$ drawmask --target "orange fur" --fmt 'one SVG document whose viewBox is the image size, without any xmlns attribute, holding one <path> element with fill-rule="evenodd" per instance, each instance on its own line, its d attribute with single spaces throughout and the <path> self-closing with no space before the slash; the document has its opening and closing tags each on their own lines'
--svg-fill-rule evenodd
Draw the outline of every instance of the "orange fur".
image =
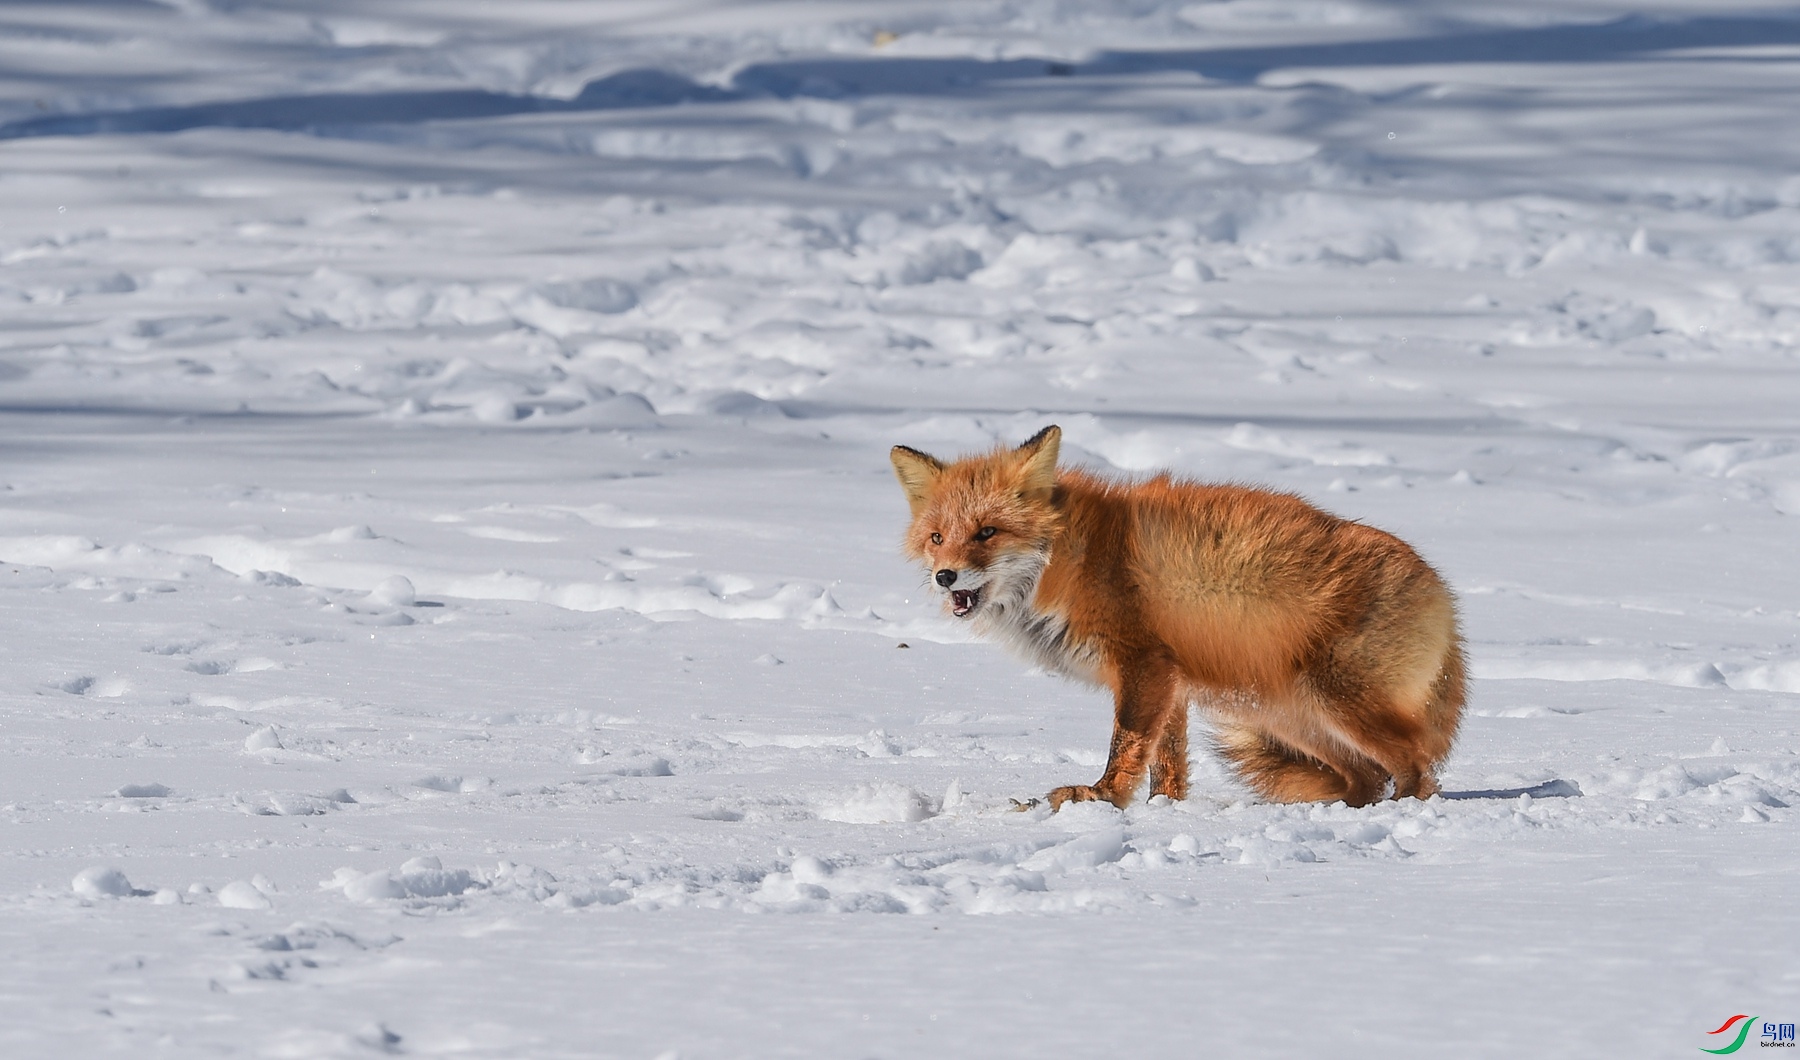
<svg viewBox="0 0 1800 1060">
<path fill-rule="evenodd" d="M 1438 789 L 1434 770 L 1451 749 L 1464 702 L 1464 662 L 1453 597 L 1436 572 L 1402 541 L 1382 531 L 1323 512 L 1296 496 L 1231 485 L 1208 485 L 1161 477 L 1124 483 L 1056 466 L 1060 431 L 1051 426 L 1020 447 L 947 462 L 898 446 L 891 456 L 913 514 L 904 551 L 925 564 L 952 612 L 1050 669 L 1111 689 L 1115 700 L 1114 730 L 1106 768 L 1097 782 L 1050 791 L 1051 804 L 1098 798 L 1125 806 L 1148 773 L 1153 794 L 1186 797 L 1188 705 L 1198 705 L 1215 726 L 1215 748 L 1249 786 L 1270 800 L 1370 803 L 1385 795 L 1427 797 Z"/>
</svg>

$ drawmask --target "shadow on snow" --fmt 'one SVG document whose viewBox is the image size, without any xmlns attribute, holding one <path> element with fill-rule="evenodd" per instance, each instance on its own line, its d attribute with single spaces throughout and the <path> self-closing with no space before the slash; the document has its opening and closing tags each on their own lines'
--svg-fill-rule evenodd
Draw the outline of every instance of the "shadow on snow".
<svg viewBox="0 0 1800 1060">
<path fill-rule="evenodd" d="M 1445 800 L 1514 799 L 1526 795 L 1536 798 L 1568 798 L 1579 797 L 1583 794 L 1578 785 L 1571 781 L 1560 779 L 1554 779 L 1529 787 L 1459 791 L 1441 791 L 1441 795 Z"/>
<path fill-rule="evenodd" d="M 352 126 L 667 107 L 679 104 L 798 97 L 842 99 L 888 95 L 966 95 L 990 86 L 1044 79 L 1187 71 L 1220 82 L 1246 83 L 1275 68 L 1329 68 L 1488 63 L 1567 63 L 1623 61 L 1670 50 L 1800 43 L 1800 19 L 1742 16 L 1665 20 L 1636 16 L 1599 24 L 1496 30 L 1357 42 L 1225 49 L 1102 52 L 1082 63 L 1030 59 L 989 61 L 961 58 L 827 58 L 756 64 L 739 71 L 727 88 L 703 84 L 653 68 L 626 71 L 590 82 L 577 97 L 568 100 L 477 90 L 321 94 L 30 118 L 0 125 L 0 139 L 116 133 L 163 133 L 203 127 L 320 131 Z"/>
</svg>

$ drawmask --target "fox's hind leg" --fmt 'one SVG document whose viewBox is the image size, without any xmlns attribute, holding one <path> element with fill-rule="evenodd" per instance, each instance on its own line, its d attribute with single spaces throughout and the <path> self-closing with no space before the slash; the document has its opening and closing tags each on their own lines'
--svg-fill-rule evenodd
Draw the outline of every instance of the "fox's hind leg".
<svg viewBox="0 0 1800 1060">
<path fill-rule="evenodd" d="M 1453 601 L 1437 576 L 1421 563 L 1416 566 L 1399 564 L 1368 604 L 1368 609 L 1354 633 L 1324 646 L 1306 665 L 1301 688 L 1337 736 L 1393 776 L 1393 798 L 1428 798 L 1437 791 L 1436 767 L 1450 752 L 1465 700 L 1465 668 Z"/>
<path fill-rule="evenodd" d="M 1393 798 L 1428 798 L 1437 792 L 1436 767 L 1448 753 L 1457 729 L 1465 695 L 1464 665 L 1460 645 L 1452 641 L 1437 658 L 1395 674 L 1373 666 L 1344 665 L 1341 657 L 1334 668 L 1308 675 L 1312 694 L 1340 737 L 1393 776 Z"/>
<path fill-rule="evenodd" d="M 1436 791 L 1432 758 L 1421 749 L 1421 733 L 1418 725 L 1385 702 L 1334 705 L 1335 722 L 1347 740 L 1380 765 L 1384 772 L 1393 776 L 1393 798 L 1421 797 L 1427 798 Z"/>
<path fill-rule="evenodd" d="M 1433 726 L 1429 717 L 1421 718 L 1421 712 L 1382 698 L 1371 698 L 1366 700 L 1334 703 L 1328 708 L 1338 730 L 1344 738 L 1394 777 L 1392 798 L 1429 798 L 1439 790 L 1436 775 L 1437 764 L 1447 754 L 1451 734 Z M 1438 684 L 1447 684 L 1460 679 L 1458 675 Z M 1426 712 L 1434 708 L 1436 703 L 1427 703 Z"/>
</svg>

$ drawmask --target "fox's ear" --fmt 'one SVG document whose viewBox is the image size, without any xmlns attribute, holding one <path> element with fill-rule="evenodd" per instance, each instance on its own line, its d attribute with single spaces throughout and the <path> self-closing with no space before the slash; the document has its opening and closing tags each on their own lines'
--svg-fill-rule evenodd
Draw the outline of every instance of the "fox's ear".
<svg viewBox="0 0 1800 1060">
<path fill-rule="evenodd" d="M 1040 431 L 1016 450 L 1015 454 L 1020 461 L 1020 494 L 1032 499 L 1046 498 L 1054 490 L 1061 435 L 1059 426 L 1051 425 Z"/>
<path fill-rule="evenodd" d="M 916 518 L 925 506 L 930 490 L 944 467 L 943 463 L 932 456 L 905 446 L 892 447 L 890 455 L 897 477 L 906 495 L 912 514 Z"/>
</svg>

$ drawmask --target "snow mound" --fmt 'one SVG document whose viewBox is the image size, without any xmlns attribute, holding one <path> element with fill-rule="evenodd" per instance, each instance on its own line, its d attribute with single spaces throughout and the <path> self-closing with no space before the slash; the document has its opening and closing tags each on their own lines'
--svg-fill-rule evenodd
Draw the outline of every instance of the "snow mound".
<svg viewBox="0 0 1800 1060">
<path fill-rule="evenodd" d="M 71 888 L 76 895 L 91 899 L 145 896 L 153 892 L 135 889 L 122 871 L 116 868 L 104 866 L 94 866 L 82 870 L 71 880 Z"/>
<path fill-rule="evenodd" d="M 341 891 L 347 899 L 361 903 L 371 903 L 385 900 L 434 899 L 456 898 L 471 890 L 482 889 L 487 885 L 465 869 L 446 870 L 435 856 L 422 856 L 407 860 L 399 869 L 364 872 L 351 868 L 340 868 L 322 887 Z"/>
<path fill-rule="evenodd" d="M 1087 869 L 1118 861 L 1125 852 L 1125 833 L 1122 828 L 1112 827 L 1088 833 L 1039 851 L 1020 863 L 1020 868 L 1035 872 L 1066 872 Z"/>
<path fill-rule="evenodd" d="M 244 739 L 243 746 L 245 751 L 254 754 L 266 752 L 281 751 L 283 747 L 278 731 L 274 725 L 265 725 L 257 729 Z"/>
<path fill-rule="evenodd" d="M 821 819 L 854 824 L 906 823 L 926 820 L 936 814 L 938 808 L 929 797 L 912 788 L 890 782 L 882 781 L 874 784 L 860 785 L 848 793 L 820 799 L 816 804 L 816 813 Z"/>
<path fill-rule="evenodd" d="M 416 593 L 412 582 L 403 575 L 394 575 L 382 580 L 370 592 L 368 598 L 370 602 L 379 606 L 392 607 L 412 607 L 416 600 Z"/>
<path fill-rule="evenodd" d="M 136 783 L 123 785 L 115 791 L 114 795 L 121 798 L 136 799 L 164 798 L 172 794 L 172 789 L 166 785 L 154 782 L 140 784 Z"/>
<path fill-rule="evenodd" d="M 218 905 L 227 908 L 245 910 L 265 910 L 273 908 L 273 904 L 267 895 L 251 881 L 235 880 L 222 887 L 217 894 Z"/>
</svg>

